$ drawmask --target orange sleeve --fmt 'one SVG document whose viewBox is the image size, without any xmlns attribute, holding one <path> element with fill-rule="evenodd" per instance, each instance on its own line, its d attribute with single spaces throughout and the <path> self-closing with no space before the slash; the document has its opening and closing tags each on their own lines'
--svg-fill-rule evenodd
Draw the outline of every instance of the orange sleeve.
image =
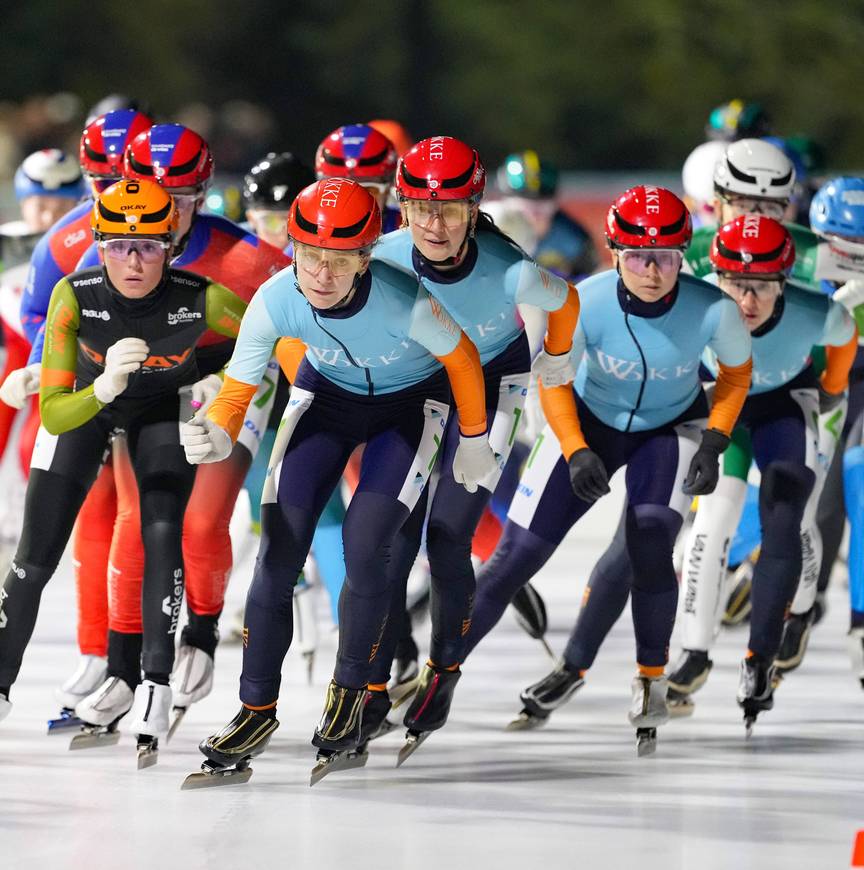
<svg viewBox="0 0 864 870">
<path fill-rule="evenodd" d="M 293 384 L 296 379 L 298 369 L 305 355 L 307 347 L 299 338 L 283 337 L 276 343 L 275 354 L 281 368 L 288 381 Z"/>
<path fill-rule="evenodd" d="M 478 351 L 473 344 L 462 331 L 457 347 L 446 355 L 436 357 L 445 368 L 451 387 L 458 414 L 460 432 L 468 436 L 486 433 L 485 381 Z"/>
<path fill-rule="evenodd" d="M 836 346 L 826 346 L 826 367 L 820 379 L 822 388 L 828 393 L 837 394 L 842 392 L 848 387 L 848 376 L 858 350 L 858 331 L 856 326 L 854 334 L 847 344 Z"/>
<path fill-rule="evenodd" d="M 746 399 L 751 384 L 752 358 L 738 366 L 727 366 L 720 362 L 714 392 L 714 397 L 708 420 L 707 428 L 716 430 L 730 436 Z"/>
<path fill-rule="evenodd" d="M 256 392 L 257 387 L 234 379 L 226 375 L 222 386 L 216 398 L 208 410 L 206 416 L 229 433 L 233 442 L 237 440 L 249 405 Z"/>
<path fill-rule="evenodd" d="M 546 419 L 559 441 L 562 453 L 567 461 L 577 450 L 589 447 L 582 431 L 574 394 L 572 384 L 548 388 L 544 387 L 540 381 L 539 392 L 542 406 Z"/>
<path fill-rule="evenodd" d="M 571 349 L 575 330 L 577 325 L 580 307 L 578 292 L 575 286 L 568 284 L 569 291 L 564 303 L 560 308 L 548 314 L 548 321 L 547 332 L 544 344 L 545 351 L 552 355 L 559 355 L 567 353 Z"/>
</svg>

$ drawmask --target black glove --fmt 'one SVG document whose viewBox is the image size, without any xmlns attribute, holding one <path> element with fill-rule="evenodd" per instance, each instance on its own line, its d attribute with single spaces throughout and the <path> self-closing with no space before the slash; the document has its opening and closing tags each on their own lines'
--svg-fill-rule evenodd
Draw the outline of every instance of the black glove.
<svg viewBox="0 0 864 870">
<path fill-rule="evenodd" d="M 719 477 L 719 455 L 729 446 L 730 438 L 717 430 L 707 429 L 703 432 L 700 445 L 692 460 L 682 487 L 683 492 L 688 495 L 707 495 L 715 490 Z"/>
<path fill-rule="evenodd" d="M 819 400 L 819 410 L 820 414 L 826 413 L 832 411 L 846 399 L 847 395 L 845 391 L 838 393 L 828 393 L 820 384 L 818 388 Z"/>
<path fill-rule="evenodd" d="M 599 456 L 588 448 L 581 448 L 572 454 L 568 462 L 569 466 L 571 485 L 576 496 L 587 503 L 591 504 L 604 495 L 609 493 L 608 476 L 604 465 Z"/>
</svg>

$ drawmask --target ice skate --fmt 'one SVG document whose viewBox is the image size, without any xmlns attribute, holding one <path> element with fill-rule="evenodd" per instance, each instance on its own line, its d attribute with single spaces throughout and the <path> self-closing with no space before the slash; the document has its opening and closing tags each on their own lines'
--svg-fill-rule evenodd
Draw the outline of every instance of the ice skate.
<svg viewBox="0 0 864 870">
<path fill-rule="evenodd" d="M 133 691 L 121 677 L 108 677 L 98 689 L 78 703 L 74 711 L 75 716 L 82 722 L 81 731 L 73 737 L 69 745 L 70 751 L 116 745 L 121 737 L 118 728 L 119 720 L 128 713 L 133 703 Z"/>
<path fill-rule="evenodd" d="M 253 771 L 250 765 L 251 759 L 262 753 L 279 724 L 276 718 L 242 707 L 234 719 L 218 732 L 202 741 L 198 747 L 207 759 L 201 766 L 201 771 L 187 776 L 180 788 L 184 790 L 245 783 L 251 778 Z"/>
<path fill-rule="evenodd" d="M 792 614 L 785 620 L 780 647 L 774 662 L 777 673 L 781 675 L 791 672 L 800 665 L 806 652 L 814 616 L 814 608 L 800 614 Z"/>
<path fill-rule="evenodd" d="M 864 690 L 864 627 L 856 627 L 849 630 L 847 638 L 847 644 L 852 668 L 861 685 Z"/>
<path fill-rule="evenodd" d="M 393 677 L 389 685 L 389 696 L 395 710 L 399 708 L 403 703 L 411 697 L 416 689 L 419 673 L 419 666 L 418 661 L 419 651 L 412 635 L 408 634 L 405 638 L 401 639 L 397 645 L 394 655 L 394 670 Z"/>
<path fill-rule="evenodd" d="M 106 678 L 107 670 L 107 658 L 87 654 L 82 656 L 76 669 L 70 677 L 56 690 L 55 695 L 61 706 L 59 717 L 47 721 L 48 735 L 64 732 L 72 728 L 80 728 L 83 722 L 75 713 L 75 706 L 100 688 Z"/>
<path fill-rule="evenodd" d="M 556 658 L 545 637 L 548 626 L 547 615 L 544 600 L 529 582 L 519 589 L 511 601 L 511 605 L 515 612 L 517 622 L 520 626 L 531 638 L 540 641 L 548 655 L 554 660 Z"/>
<path fill-rule="evenodd" d="M 668 682 L 666 676 L 652 677 L 637 675 L 631 683 L 632 693 L 631 707 L 628 716 L 630 723 L 636 727 L 637 753 L 640 758 L 656 752 L 657 726 L 667 723 L 669 716 L 667 701 Z"/>
<path fill-rule="evenodd" d="M 173 711 L 174 717 L 166 736 L 166 743 L 170 741 L 191 704 L 203 699 L 211 692 L 213 683 L 214 660 L 212 656 L 200 649 L 185 644 L 180 647 L 170 683 L 173 699 Z"/>
<path fill-rule="evenodd" d="M 738 625 L 748 619 L 752 608 L 751 597 L 752 579 L 757 555 L 752 554 L 740 564 L 734 573 L 731 584 L 731 589 L 727 602 L 722 622 L 726 626 Z"/>
<path fill-rule="evenodd" d="M 684 649 L 681 654 L 673 671 L 668 678 L 667 708 L 670 716 L 678 718 L 692 715 L 694 708 L 692 695 L 704 685 L 713 666 L 707 652 L 699 650 L 690 650 Z"/>
<path fill-rule="evenodd" d="M 397 767 L 402 765 L 419 747 L 432 732 L 443 727 L 447 720 L 456 685 L 461 675 L 461 671 L 441 669 L 427 663 L 421 672 L 415 694 L 403 720 L 407 730 L 405 743 L 400 750 L 397 761 Z"/>
<path fill-rule="evenodd" d="M 746 734 L 748 738 L 752 735 L 752 730 L 759 713 L 773 708 L 773 665 L 766 663 L 761 656 L 752 655 L 741 661 L 739 673 L 739 683 L 737 693 L 737 702 L 743 710 Z"/>
<path fill-rule="evenodd" d="M 360 738 L 357 749 L 358 753 L 366 752 L 370 741 L 380 738 L 397 727 L 386 718 L 392 707 L 387 690 L 384 690 L 368 690 L 365 697 L 362 716 Z"/>
<path fill-rule="evenodd" d="M 564 705 L 584 684 L 584 679 L 578 671 L 572 669 L 562 661 L 550 674 L 523 690 L 520 696 L 523 708 L 518 717 L 506 726 L 506 730 L 511 731 L 531 730 L 542 726 L 547 722 L 552 711 Z"/>
<path fill-rule="evenodd" d="M 161 685 L 145 679 L 136 689 L 127 730 L 137 736 L 138 756 L 138 770 L 144 769 L 155 765 L 158 759 L 158 738 L 166 736 L 170 726 L 169 718 L 171 706 L 172 694 L 170 686 Z"/>
<path fill-rule="evenodd" d="M 369 753 L 358 751 L 362 730 L 362 719 L 367 693 L 367 689 L 352 689 L 340 686 L 332 679 L 327 691 L 324 711 L 312 739 L 312 744 L 318 748 L 315 765 L 310 774 L 310 786 L 313 786 L 330 773 L 365 766 Z"/>
</svg>

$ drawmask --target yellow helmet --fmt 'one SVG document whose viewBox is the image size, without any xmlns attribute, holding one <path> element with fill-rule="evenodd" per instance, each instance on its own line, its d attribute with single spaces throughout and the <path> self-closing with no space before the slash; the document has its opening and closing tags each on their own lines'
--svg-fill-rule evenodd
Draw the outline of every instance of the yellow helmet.
<svg viewBox="0 0 864 870">
<path fill-rule="evenodd" d="M 164 236 L 173 237 L 178 225 L 178 213 L 172 197 L 159 184 L 146 180 L 122 180 L 113 184 L 96 197 L 91 215 L 91 227 L 95 235 L 99 236 L 108 234 L 127 235 Z"/>
</svg>

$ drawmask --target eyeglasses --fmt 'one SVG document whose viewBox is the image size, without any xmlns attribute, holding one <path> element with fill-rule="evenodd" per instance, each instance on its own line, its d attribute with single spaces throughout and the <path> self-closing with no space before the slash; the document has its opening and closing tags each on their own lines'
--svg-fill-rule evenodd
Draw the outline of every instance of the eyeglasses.
<svg viewBox="0 0 864 870">
<path fill-rule="evenodd" d="M 152 264 L 158 262 L 163 259 L 171 246 L 169 243 L 157 240 L 136 238 L 137 239 L 114 238 L 100 241 L 98 246 L 104 251 L 106 256 L 117 261 L 126 261 L 133 251 L 137 253 L 143 263 Z"/>
<path fill-rule="evenodd" d="M 173 199 L 178 212 L 182 213 L 192 211 L 203 199 L 202 194 L 198 193 L 184 194 L 186 193 L 173 193 L 169 190 L 165 191 L 170 193 Z"/>
<path fill-rule="evenodd" d="M 723 200 L 730 206 L 742 214 L 757 214 L 777 220 L 781 220 L 785 214 L 788 202 L 784 200 L 737 196 L 724 196 Z"/>
<path fill-rule="evenodd" d="M 331 251 L 296 242 L 294 248 L 294 258 L 300 269 L 313 276 L 317 276 L 326 266 L 332 277 L 339 278 L 355 274 L 360 270 L 364 260 L 369 255 L 363 251 Z"/>
<path fill-rule="evenodd" d="M 253 210 L 249 209 L 249 214 L 253 219 L 260 229 L 269 234 L 276 234 L 286 231 L 287 227 L 287 211 Z"/>
<path fill-rule="evenodd" d="M 411 199 L 403 200 L 409 223 L 422 228 L 428 228 L 437 216 L 446 229 L 455 229 L 467 223 L 469 218 L 469 203 L 465 200 L 443 201 L 445 202 Z"/>
<path fill-rule="evenodd" d="M 781 278 L 761 279 L 750 277 L 722 275 L 720 279 L 721 290 L 743 298 L 747 293 L 751 293 L 760 300 L 768 300 L 776 297 L 782 292 L 784 283 Z"/>
<path fill-rule="evenodd" d="M 661 274 L 668 275 L 677 272 L 680 268 L 684 257 L 680 250 L 670 249 L 653 250 L 649 249 L 621 249 L 619 253 L 623 266 L 630 271 L 640 276 L 646 277 L 653 263 Z"/>
</svg>

